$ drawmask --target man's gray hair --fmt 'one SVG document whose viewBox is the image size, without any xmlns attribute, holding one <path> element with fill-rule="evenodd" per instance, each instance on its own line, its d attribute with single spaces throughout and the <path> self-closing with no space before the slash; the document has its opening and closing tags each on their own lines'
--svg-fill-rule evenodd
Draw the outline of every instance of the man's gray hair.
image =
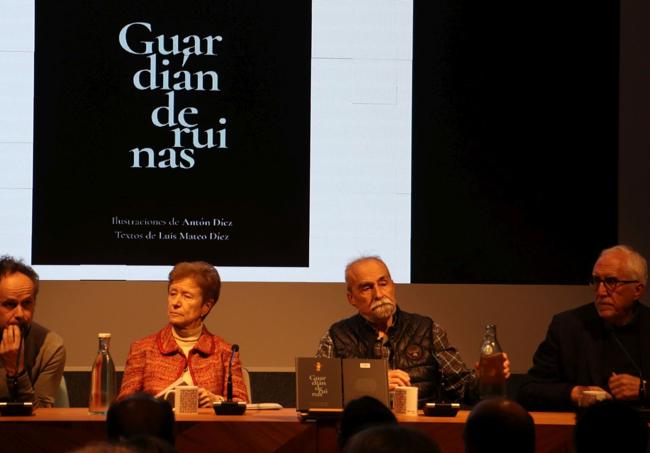
<svg viewBox="0 0 650 453">
<path fill-rule="evenodd" d="M 386 268 L 390 277 L 390 271 L 388 267 L 381 257 L 377 255 L 369 255 L 367 256 L 361 256 L 351 261 L 346 265 L 345 270 L 345 278 L 346 286 L 348 293 L 351 289 L 351 269 L 357 264 L 364 261 L 373 260 L 382 263 Z"/>
<path fill-rule="evenodd" d="M 20 273 L 28 277 L 32 281 L 34 288 L 34 296 L 36 297 L 38 294 L 40 283 L 39 277 L 35 270 L 30 266 L 26 264 L 21 260 L 8 255 L 0 256 L 0 280 L 8 276 L 16 273 Z"/>
<path fill-rule="evenodd" d="M 599 257 L 612 253 L 618 252 L 623 254 L 626 259 L 626 265 L 627 269 L 632 275 L 632 277 L 640 281 L 645 286 L 647 282 L 648 274 L 646 259 L 641 254 L 631 247 L 626 245 L 618 245 L 605 249 L 600 253 Z"/>
</svg>

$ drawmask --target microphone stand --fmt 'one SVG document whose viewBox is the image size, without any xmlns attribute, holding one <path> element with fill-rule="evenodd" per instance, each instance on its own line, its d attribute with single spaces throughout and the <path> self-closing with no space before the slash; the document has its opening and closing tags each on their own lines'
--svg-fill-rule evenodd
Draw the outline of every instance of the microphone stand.
<svg viewBox="0 0 650 453">
<path fill-rule="evenodd" d="M 427 402 L 423 408 L 423 412 L 425 416 L 444 417 L 455 417 L 460 408 L 460 403 L 456 402 L 447 402 L 442 398 L 443 392 L 442 388 L 444 377 L 442 370 L 439 369 L 439 378 L 436 391 L 437 391 L 436 400 L 435 402 Z"/>
<path fill-rule="evenodd" d="M 643 373 L 641 368 L 633 358 L 615 333 L 612 327 L 608 329 L 616 343 L 633 366 L 637 371 L 639 375 L 640 380 L 639 397 L 639 401 L 642 408 L 646 409 L 646 405 L 648 404 L 648 393 L 647 382 L 644 378 Z"/>
<path fill-rule="evenodd" d="M 236 344 L 232 344 L 232 351 L 229 363 L 227 379 L 227 386 L 226 401 L 215 402 L 213 406 L 214 410 L 217 415 L 243 415 L 246 410 L 246 402 L 236 402 L 232 400 L 233 396 L 232 381 L 232 363 L 235 355 L 238 351 L 240 347 Z"/>
</svg>

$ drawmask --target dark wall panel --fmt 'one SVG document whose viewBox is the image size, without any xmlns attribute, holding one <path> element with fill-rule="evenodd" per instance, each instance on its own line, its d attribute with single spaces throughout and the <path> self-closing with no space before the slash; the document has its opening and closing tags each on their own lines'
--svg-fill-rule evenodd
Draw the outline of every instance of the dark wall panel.
<svg viewBox="0 0 650 453">
<path fill-rule="evenodd" d="M 618 85 L 618 2 L 598 2 L 586 5 L 575 2 L 526 3 L 508 1 L 495 4 L 475 1 L 415 0 L 413 88 L 413 165 L 412 282 L 419 283 L 543 283 L 568 284 L 585 282 L 598 251 L 617 241 Z"/>
</svg>

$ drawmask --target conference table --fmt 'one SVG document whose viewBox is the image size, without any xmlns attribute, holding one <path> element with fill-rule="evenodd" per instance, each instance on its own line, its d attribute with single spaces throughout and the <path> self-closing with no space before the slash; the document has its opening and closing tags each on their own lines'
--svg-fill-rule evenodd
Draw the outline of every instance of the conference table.
<svg viewBox="0 0 650 453">
<path fill-rule="evenodd" d="M 179 452 L 234 452 L 238 453 L 263 452 L 336 452 L 336 420 L 327 420 L 302 422 L 298 419 L 295 409 L 284 409 L 276 410 L 248 410 L 244 416 L 216 416 L 212 410 L 202 408 L 197 415 L 177 415 L 175 424 L 176 446 Z M 101 415 L 89 415 L 86 408 L 52 408 L 48 409 L 36 409 L 33 415 L 22 417 L 6 416 L 0 417 L 0 451 L 28 453 L 33 452 L 68 452 L 86 445 L 93 441 L 101 441 L 106 439 L 105 417 Z M 416 428 L 430 434 L 440 446 L 443 453 L 462 453 L 464 449 L 462 433 L 468 411 L 461 411 L 454 417 L 398 416 L 400 424 Z M 531 413 L 536 425 L 537 452 L 572 452 L 572 435 L 575 419 L 574 413 Z"/>
</svg>

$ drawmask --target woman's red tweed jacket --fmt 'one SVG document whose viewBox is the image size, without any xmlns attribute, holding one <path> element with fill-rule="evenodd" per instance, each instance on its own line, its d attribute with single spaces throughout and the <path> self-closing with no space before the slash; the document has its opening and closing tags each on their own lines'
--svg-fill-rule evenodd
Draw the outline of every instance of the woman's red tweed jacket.
<svg viewBox="0 0 650 453">
<path fill-rule="evenodd" d="M 163 330 L 134 342 L 131 346 L 127 359 L 119 396 L 120 399 L 137 392 L 144 392 L 154 395 L 167 387 L 182 375 L 184 370 L 188 365 L 195 386 L 203 387 L 217 395 L 225 396 L 228 364 L 231 354 L 231 346 L 218 336 L 211 334 L 204 325 L 201 335 L 189 354 L 188 360 L 173 338 L 171 325 L 167 325 Z M 241 365 L 237 354 L 232 365 L 233 400 L 247 402 L 248 398 L 245 384 L 242 377 Z"/>
</svg>

